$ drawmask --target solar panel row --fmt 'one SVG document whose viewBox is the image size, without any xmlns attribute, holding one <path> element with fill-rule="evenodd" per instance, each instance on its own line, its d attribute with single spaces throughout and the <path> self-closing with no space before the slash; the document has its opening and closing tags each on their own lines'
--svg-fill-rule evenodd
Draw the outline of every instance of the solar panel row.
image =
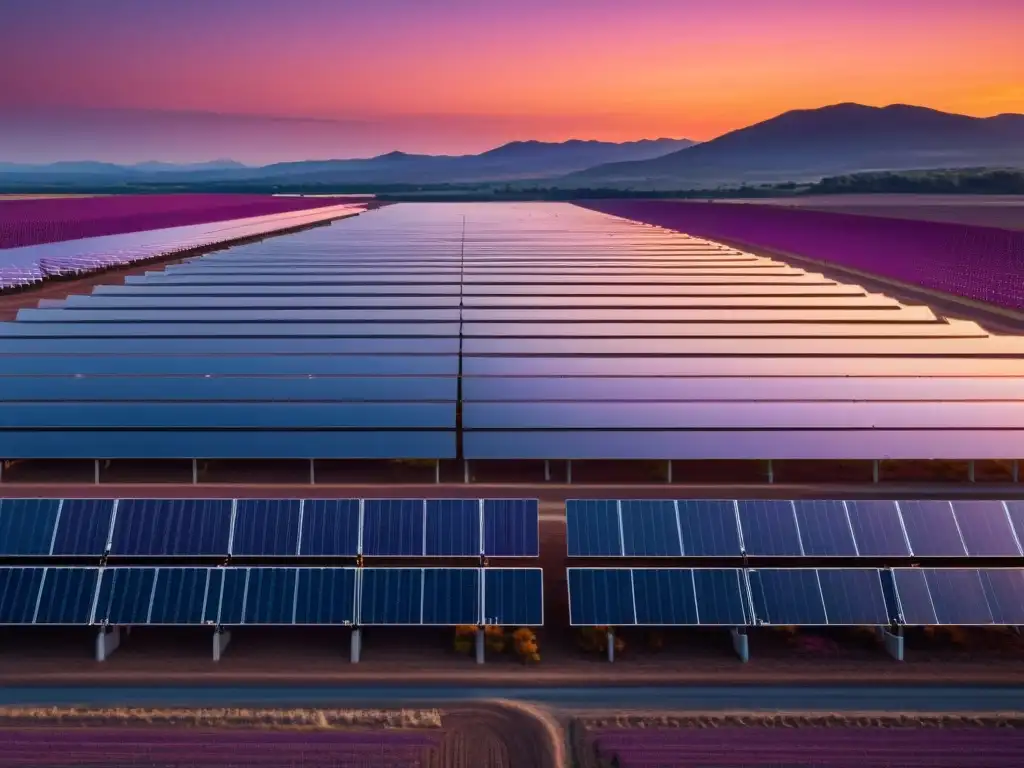
<svg viewBox="0 0 1024 768">
<path fill-rule="evenodd" d="M 1018 626 L 1024 623 L 1024 568 L 769 569 L 651 569 L 569 568 L 568 573 L 570 623 L 575 626 L 884 626 L 892 624 L 911 626 Z"/>
<path fill-rule="evenodd" d="M 568 555 L 575 557 L 729 557 L 734 556 L 827 557 L 1021 557 L 1024 534 L 1024 502 L 987 500 L 925 501 L 859 500 L 685 500 L 568 500 L 566 506 Z"/>
<path fill-rule="evenodd" d="M 541 569 L 418 568 L 384 569 L 365 568 L 144 568 L 0 567 L 0 625 L 211 625 L 220 626 L 363 625 L 502 625 L 538 626 L 543 624 L 543 593 Z"/>
<path fill-rule="evenodd" d="M 177 557 L 182 556 L 353 557 L 357 555 L 405 557 L 487 556 L 498 557 L 537 557 L 539 549 L 539 517 L 537 500 L 390 500 L 386 499 L 232 500 L 162 500 L 0 499 L 0 556 L 74 556 Z"/>
</svg>

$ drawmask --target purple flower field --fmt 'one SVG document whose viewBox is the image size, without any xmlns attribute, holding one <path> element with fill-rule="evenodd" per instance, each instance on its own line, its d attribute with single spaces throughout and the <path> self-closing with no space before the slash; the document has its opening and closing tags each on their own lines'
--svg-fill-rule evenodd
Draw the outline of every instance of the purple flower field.
<svg viewBox="0 0 1024 768">
<path fill-rule="evenodd" d="M 599 756 L 610 760 L 617 755 L 620 768 L 677 768 L 681 766 L 760 766 L 855 768 L 897 767 L 902 768 L 1011 768 L 1024 764 L 1024 731 L 1004 728 L 841 728 L 837 727 L 795 728 L 741 727 L 737 728 L 614 729 L 599 732 L 596 739 Z"/>
<path fill-rule="evenodd" d="M 82 238 L 121 234 L 297 211 L 363 200 L 340 198 L 327 199 L 235 194 L 182 194 L 178 195 L 133 195 L 81 198 L 63 198 L 24 200 L 0 200 L 0 249 L 50 243 Z"/>
<path fill-rule="evenodd" d="M 91 766 L 107 768 L 130 766 L 158 768 L 420 768 L 427 751 L 440 736 L 426 732 L 380 730 L 374 731 L 204 731 L 185 729 L 101 729 L 93 728 L 39 729 L 0 730 L 0 768 L 35 768 L 39 766 Z"/>
<path fill-rule="evenodd" d="M 1015 310 L 1024 310 L 1024 232 L 970 225 L 867 216 L 768 205 L 628 200 L 605 200 L 579 203 L 590 209 L 711 239 L 721 239 L 811 258 L 938 291 Z"/>
</svg>

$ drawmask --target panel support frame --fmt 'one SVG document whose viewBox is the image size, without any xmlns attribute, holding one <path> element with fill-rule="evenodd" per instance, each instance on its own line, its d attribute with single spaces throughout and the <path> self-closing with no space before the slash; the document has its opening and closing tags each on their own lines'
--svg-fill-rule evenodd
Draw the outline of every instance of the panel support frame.
<svg viewBox="0 0 1024 768">
<path fill-rule="evenodd" d="M 544 461 L 544 478 L 545 482 L 550 482 L 551 478 L 550 460 L 546 459 Z M 0 479 L 2 479 L 1 475 Z"/>
<path fill-rule="evenodd" d="M 310 458 L 309 463 L 309 485 L 316 485 L 315 463 L 315 459 Z"/>
<path fill-rule="evenodd" d="M 895 661 L 904 661 L 904 639 L 902 627 L 896 627 L 894 632 L 892 628 L 884 627 L 879 627 L 878 632 L 879 636 L 883 643 L 886 651 Z"/>
<path fill-rule="evenodd" d="M 440 458 L 435 461 L 435 484 L 441 484 L 441 467 Z"/>
<path fill-rule="evenodd" d="M 355 664 L 359 663 L 361 655 L 362 642 L 361 631 L 360 627 L 353 627 L 350 642 L 350 663 Z"/>
<path fill-rule="evenodd" d="M 1020 465 L 1019 459 L 1014 459 L 1012 462 L 1011 473 L 1012 471 L 1012 482 L 1016 484 L 1020 482 L 1019 463 Z"/>
<path fill-rule="evenodd" d="M 880 463 L 878 459 L 872 460 L 872 480 L 874 484 L 878 484 L 880 480 Z"/>
<path fill-rule="evenodd" d="M 968 463 L 968 478 L 969 482 L 974 483 L 976 482 L 976 469 L 975 460 L 971 459 Z"/>
<path fill-rule="evenodd" d="M 192 485 L 198 485 L 198 459 L 193 458 L 191 462 L 192 478 Z"/>
<path fill-rule="evenodd" d="M 673 462 L 670 458 L 667 462 L 667 468 L 666 483 L 670 485 L 673 483 Z"/>
<path fill-rule="evenodd" d="M 220 628 L 214 631 L 212 639 L 212 658 L 214 662 L 219 662 L 223 656 L 231 640 L 231 632 Z"/>
<path fill-rule="evenodd" d="M 101 481 L 101 471 L 100 460 L 96 459 L 94 462 L 94 485 L 99 485 Z"/>
<path fill-rule="evenodd" d="M 570 458 L 567 462 L 567 476 L 566 483 L 570 485 L 572 484 L 572 461 Z"/>
<path fill-rule="evenodd" d="M 120 627 L 115 625 L 111 627 L 105 626 L 100 627 L 96 640 L 95 657 L 97 662 L 103 662 L 107 660 L 111 654 L 115 652 L 120 644 L 121 638 Z"/>
<path fill-rule="evenodd" d="M 468 485 L 471 481 L 470 465 L 468 459 L 463 459 L 463 483 Z"/>
<path fill-rule="evenodd" d="M 477 664 L 481 665 L 485 663 L 485 630 L 484 626 L 478 626 L 475 635 L 475 659 Z"/>
<path fill-rule="evenodd" d="M 769 484 L 774 484 L 774 468 L 772 459 L 767 459 L 767 476 Z"/>
<path fill-rule="evenodd" d="M 740 627 L 730 629 L 730 634 L 733 648 L 742 663 L 747 663 L 750 657 L 749 652 L 749 637 L 744 628 Z"/>
<path fill-rule="evenodd" d="M 607 659 L 609 663 L 614 663 L 615 657 L 615 632 L 613 627 L 608 627 L 606 635 L 606 641 Z"/>
</svg>

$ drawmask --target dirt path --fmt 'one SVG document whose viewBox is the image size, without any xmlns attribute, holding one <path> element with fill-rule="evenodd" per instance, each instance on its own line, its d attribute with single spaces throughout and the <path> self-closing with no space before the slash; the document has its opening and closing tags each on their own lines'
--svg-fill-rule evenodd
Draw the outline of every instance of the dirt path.
<svg viewBox="0 0 1024 768">
<path fill-rule="evenodd" d="M 536 707 L 512 702 L 487 702 L 472 707 L 453 710 L 443 716 L 445 735 L 438 750 L 432 750 L 426 768 L 564 768 L 568 765 L 563 734 L 554 718 Z"/>
</svg>

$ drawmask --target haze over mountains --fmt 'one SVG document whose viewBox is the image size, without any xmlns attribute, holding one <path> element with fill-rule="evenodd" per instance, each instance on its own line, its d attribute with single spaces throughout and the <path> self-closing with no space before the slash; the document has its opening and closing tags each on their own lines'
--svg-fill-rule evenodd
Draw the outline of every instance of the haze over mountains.
<svg viewBox="0 0 1024 768">
<path fill-rule="evenodd" d="M 269 189 L 366 185 L 423 185 L 500 183 L 564 188 L 701 189 L 733 184 L 817 180 L 824 176 L 864 171 L 980 167 L 1024 167 L 1024 115 L 1009 114 L 980 119 L 901 104 L 881 108 L 852 104 L 840 104 L 817 109 L 792 111 L 700 144 L 684 139 L 661 139 L 619 143 L 574 140 L 558 143 L 531 141 L 513 142 L 479 154 L 455 156 L 391 153 L 365 159 L 299 161 L 250 168 L 227 159 L 184 166 L 153 162 L 130 166 L 90 162 L 68 162 L 42 166 L 21 166 L 0 163 L 0 184 L 25 183 L 80 185 L 111 183 L 209 185 L 213 189 L 226 184 L 266 185 Z"/>
</svg>

